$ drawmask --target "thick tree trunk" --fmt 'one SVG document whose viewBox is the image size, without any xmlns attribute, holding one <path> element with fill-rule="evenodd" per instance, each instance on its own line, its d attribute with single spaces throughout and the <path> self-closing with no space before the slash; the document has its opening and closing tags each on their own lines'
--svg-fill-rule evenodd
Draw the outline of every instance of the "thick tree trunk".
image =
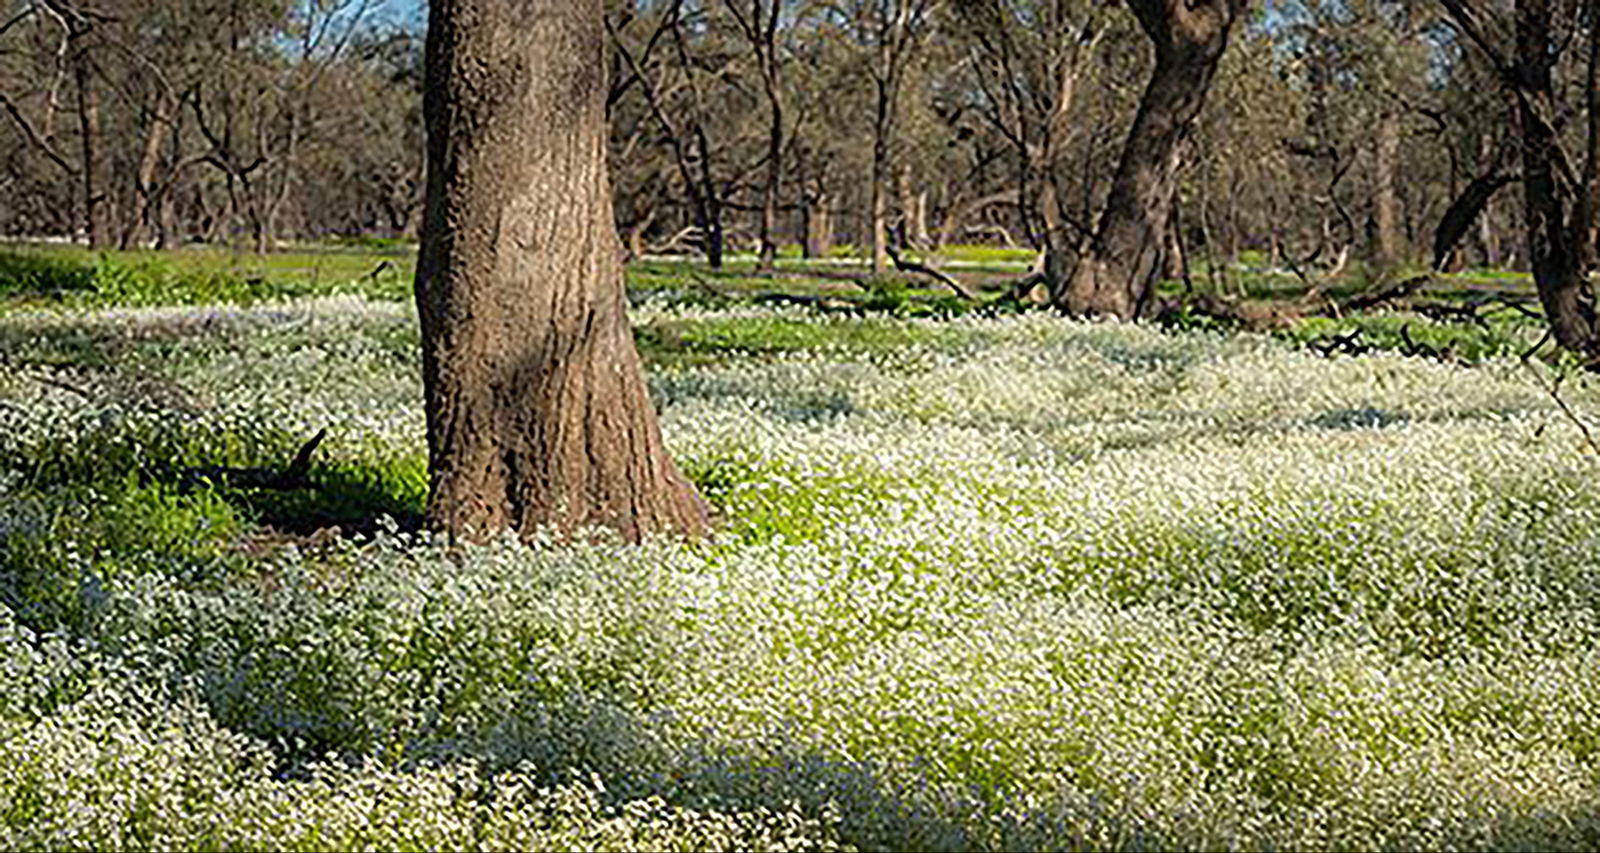
<svg viewBox="0 0 1600 853">
<path fill-rule="evenodd" d="M 1044 268 L 1055 306 L 1074 316 L 1109 316 L 1127 320 L 1141 315 L 1164 269 L 1165 233 L 1177 182 L 1182 149 L 1201 107 L 1227 43 L 1228 33 L 1243 4 L 1238 0 L 1130 0 L 1129 5 L 1155 47 L 1155 66 L 1122 151 L 1110 192 L 1093 240 L 1069 274 L 1064 253 L 1053 246 Z"/>
<path fill-rule="evenodd" d="M 429 524 L 458 537 L 477 540 L 511 528 L 526 538 L 545 525 L 565 534 L 590 525 L 609 525 L 631 540 L 659 532 L 703 533 L 708 525 L 707 509 L 666 453 L 629 328 L 606 166 L 603 0 L 433 0 L 427 43 L 428 186 L 423 241 L 415 287 L 423 333 L 423 368 L 430 462 Z"/>
<path fill-rule="evenodd" d="M 1401 225 L 1401 208 L 1398 191 L 1398 165 L 1400 142 L 1399 118 L 1393 110 L 1385 109 L 1379 118 L 1378 129 L 1374 143 L 1374 191 L 1373 202 L 1374 242 L 1371 249 L 1372 260 L 1381 268 L 1391 268 L 1403 260 Z"/>
</svg>

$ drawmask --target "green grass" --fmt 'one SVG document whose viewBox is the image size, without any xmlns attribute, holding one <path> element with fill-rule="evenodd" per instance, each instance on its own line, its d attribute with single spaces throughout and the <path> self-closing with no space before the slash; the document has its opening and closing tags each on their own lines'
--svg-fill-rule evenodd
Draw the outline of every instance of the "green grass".
<svg viewBox="0 0 1600 853">
<path fill-rule="evenodd" d="M 345 251 L 251 254 L 212 249 L 192 249 L 175 252 L 119 251 L 91 252 L 80 247 L 0 246 L 0 307 L 25 307 L 55 304 L 74 306 L 129 307 L 226 303 L 236 304 L 343 293 L 361 293 L 374 298 L 409 299 L 414 262 L 409 254 L 385 255 Z"/>
</svg>

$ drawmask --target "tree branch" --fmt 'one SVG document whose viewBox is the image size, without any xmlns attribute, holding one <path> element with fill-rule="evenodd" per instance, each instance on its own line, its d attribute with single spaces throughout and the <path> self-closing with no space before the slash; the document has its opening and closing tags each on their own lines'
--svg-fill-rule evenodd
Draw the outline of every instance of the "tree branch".
<svg viewBox="0 0 1600 853">
<path fill-rule="evenodd" d="M 45 140 L 38 135 L 32 126 L 21 113 L 13 101 L 3 93 L 0 93 L 0 107 L 4 108 L 19 128 L 30 144 L 37 148 L 43 153 L 68 175 L 76 175 L 77 171 Z"/>
</svg>

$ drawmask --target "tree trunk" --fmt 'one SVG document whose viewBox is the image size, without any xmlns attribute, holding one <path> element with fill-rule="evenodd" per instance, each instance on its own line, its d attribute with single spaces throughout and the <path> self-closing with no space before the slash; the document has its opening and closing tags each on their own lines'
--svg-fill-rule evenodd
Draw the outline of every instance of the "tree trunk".
<svg viewBox="0 0 1600 853">
<path fill-rule="evenodd" d="M 1501 261 L 1500 237 L 1497 226 L 1498 214 L 1494 197 L 1492 194 L 1484 203 L 1477 219 L 1479 242 L 1483 267 L 1492 269 L 1499 268 Z M 1494 141 L 1489 134 L 1485 134 L 1480 138 L 1479 173 L 1496 168 L 1497 164 L 1494 148 Z"/>
<path fill-rule="evenodd" d="M 777 252 L 776 238 L 778 210 L 781 189 L 783 136 L 782 105 L 775 78 L 777 70 L 769 70 L 767 90 L 770 112 L 770 121 L 768 137 L 767 169 L 761 225 L 758 272 L 769 273 L 774 270 Z"/>
<path fill-rule="evenodd" d="M 101 159 L 101 126 L 98 94 L 95 89 L 87 48 L 80 46 L 74 55 L 73 68 L 76 87 L 82 158 L 82 186 L 84 205 L 84 224 L 90 248 L 109 246 L 110 236 L 104 191 L 100 184 L 103 169 Z"/>
<path fill-rule="evenodd" d="M 895 187 L 898 229 L 899 237 L 902 246 L 911 246 L 915 238 L 912 220 L 915 202 L 911 186 L 911 171 L 909 163 L 901 162 L 896 170 L 895 177 Z"/>
<path fill-rule="evenodd" d="M 1400 142 L 1399 118 L 1392 109 L 1385 108 L 1380 116 L 1374 146 L 1374 190 L 1373 203 L 1374 243 L 1371 249 L 1371 257 L 1377 266 L 1384 269 L 1391 268 L 1403 260 L 1400 214 L 1401 207 L 1398 193 L 1397 176 Z"/>
<path fill-rule="evenodd" d="M 1243 4 L 1237 0 L 1130 0 L 1129 5 L 1155 47 L 1155 66 L 1122 151 L 1110 192 L 1093 240 L 1069 274 L 1060 251 L 1051 251 L 1044 270 L 1055 306 L 1075 316 L 1109 316 L 1127 320 L 1141 315 L 1164 268 L 1165 232 L 1177 182 L 1182 149 L 1200 109 L 1226 45 L 1228 33 Z"/>
<path fill-rule="evenodd" d="M 150 126 L 145 136 L 144 145 L 135 179 L 135 192 L 131 198 L 120 242 L 122 249 L 141 246 L 147 238 L 156 207 L 157 186 L 156 171 L 160 164 L 162 149 L 166 142 L 171 112 L 165 108 L 165 98 L 161 102 L 162 106 L 152 113 Z"/>
<path fill-rule="evenodd" d="M 937 249 L 928 225 L 929 193 L 926 189 L 916 194 L 911 215 L 910 238 L 914 246 L 925 251 Z"/>
<path fill-rule="evenodd" d="M 720 199 L 712 195 L 706 202 L 707 224 L 702 232 L 708 267 L 713 270 L 721 270 L 724 264 L 725 242 L 725 233 L 722 220 Z"/>
<path fill-rule="evenodd" d="M 871 270 L 874 277 L 881 276 L 886 272 L 888 262 L 887 251 L 887 201 L 888 141 L 891 104 L 889 91 L 885 82 L 879 81 L 877 85 L 876 114 L 873 129 L 873 156 L 870 180 L 869 203 L 869 223 L 871 247 Z"/>
<path fill-rule="evenodd" d="M 647 211 L 646 215 L 627 228 L 628 252 L 628 260 L 633 261 L 641 259 L 649 251 L 645 239 L 645 234 L 656 219 L 656 210 L 652 207 Z"/>
<path fill-rule="evenodd" d="M 833 245 L 833 225 L 829 207 L 831 200 L 826 193 L 818 193 L 815 197 L 808 196 L 804 210 L 805 216 L 805 254 L 807 258 L 827 258 L 831 252 Z"/>
<path fill-rule="evenodd" d="M 423 371 L 430 465 L 428 523 L 459 538 L 481 539 L 508 529 L 528 538 L 545 525 L 565 535 L 591 525 L 610 526 L 632 541 L 659 532 L 703 533 L 708 527 L 707 508 L 667 455 L 630 332 L 606 166 L 603 0 L 433 0 L 427 41 L 425 114 L 428 131 L 427 203 L 416 287 L 423 338 Z"/>
<path fill-rule="evenodd" d="M 887 201 L 883 173 L 883 163 L 875 156 L 872 170 L 869 200 L 869 221 L 871 253 L 871 268 L 873 276 L 882 276 L 887 268 Z"/>
<path fill-rule="evenodd" d="M 1558 130 L 1549 122 L 1559 114 L 1553 92 L 1551 66 L 1555 55 L 1551 49 L 1549 0 L 1517 0 L 1517 76 L 1521 96 L 1516 99 L 1516 114 L 1522 141 L 1526 241 L 1533 276 L 1554 337 L 1563 348 L 1592 355 L 1597 349 L 1595 309 L 1586 273 L 1589 256 L 1586 238 L 1588 228 L 1572 228 L 1567 219 L 1566 196 L 1557 182 L 1556 167 L 1560 143 Z"/>
</svg>

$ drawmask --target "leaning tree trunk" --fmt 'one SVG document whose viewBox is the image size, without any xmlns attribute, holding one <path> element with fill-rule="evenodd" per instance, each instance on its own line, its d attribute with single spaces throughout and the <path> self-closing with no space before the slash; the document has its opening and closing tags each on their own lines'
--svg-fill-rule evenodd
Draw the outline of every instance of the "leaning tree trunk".
<svg viewBox="0 0 1600 853">
<path fill-rule="evenodd" d="M 1055 306 L 1072 315 L 1134 319 L 1142 313 L 1164 269 L 1165 234 L 1177 183 L 1183 145 L 1199 113 L 1226 44 L 1231 26 L 1242 10 L 1243 0 L 1129 0 L 1129 5 L 1155 47 L 1155 66 L 1123 149 L 1106 204 L 1090 245 L 1069 273 L 1063 250 L 1049 251 L 1044 271 Z"/>
<path fill-rule="evenodd" d="M 1587 211 L 1579 199 L 1569 199 L 1556 179 L 1556 163 L 1561 155 L 1559 131 L 1552 123 L 1558 112 L 1553 89 L 1549 0 L 1517 0 L 1517 61 L 1515 70 L 1521 95 L 1516 98 L 1516 116 L 1522 141 L 1525 232 L 1533 277 L 1555 340 L 1566 349 L 1591 355 L 1600 350 L 1593 295 L 1586 273 L 1591 254 L 1588 243 Z M 1570 223 L 1567 217 L 1566 202 L 1575 202 Z M 1577 192 L 1590 192 L 1586 185 Z"/>
<path fill-rule="evenodd" d="M 459 537 L 477 540 L 511 528 L 526 538 L 545 525 L 565 534 L 593 524 L 613 527 L 630 540 L 658 532 L 702 533 L 708 527 L 708 509 L 667 456 L 629 327 L 606 165 L 603 0 L 432 0 L 427 41 L 425 114 L 428 131 L 428 178 L 425 223 L 416 287 L 423 338 L 423 369 L 430 461 L 429 524 Z"/>
</svg>

